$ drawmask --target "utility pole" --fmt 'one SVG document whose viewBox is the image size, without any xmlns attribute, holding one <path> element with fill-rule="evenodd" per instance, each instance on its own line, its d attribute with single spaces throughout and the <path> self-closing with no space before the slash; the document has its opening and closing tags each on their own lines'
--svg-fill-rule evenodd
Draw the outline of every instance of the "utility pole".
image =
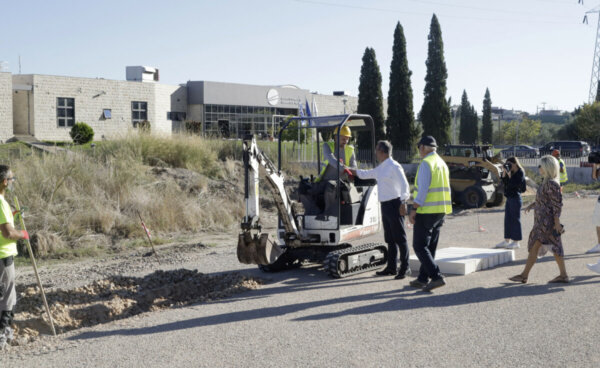
<svg viewBox="0 0 600 368">
<path fill-rule="evenodd" d="M 593 103 L 596 99 L 596 95 L 598 86 L 598 82 L 600 78 L 600 15 L 598 19 L 594 52 L 590 84 L 589 94 L 589 98 L 588 102 Z M 584 16 L 583 23 L 588 23 L 587 14 L 592 14 L 596 13 L 600 14 L 600 6 L 598 6 L 586 12 Z M 583 4 L 583 0 L 580 0 L 579 4 Z"/>
</svg>

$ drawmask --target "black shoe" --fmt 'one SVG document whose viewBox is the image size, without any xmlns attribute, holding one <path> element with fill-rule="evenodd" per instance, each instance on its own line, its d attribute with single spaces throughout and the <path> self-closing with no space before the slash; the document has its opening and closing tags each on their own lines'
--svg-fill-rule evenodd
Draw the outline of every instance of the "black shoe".
<svg viewBox="0 0 600 368">
<path fill-rule="evenodd" d="M 440 278 L 430 281 L 423 289 L 423 291 L 429 292 L 432 291 L 432 290 L 443 286 L 446 285 L 444 278 Z"/>
<path fill-rule="evenodd" d="M 391 276 L 396 275 L 396 272 L 392 270 L 386 269 L 376 272 L 377 277 L 378 276 Z"/>
<path fill-rule="evenodd" d="M 414 280 L 410 281 L 409 284 L 410 286 L 415 288 L 422 289 L 428 284 L 417 279 Z"/>
<path fill-rule="evenodd" d="M 395 277 L 396 280 L 400 280 L 406 278 L 406 277 L 411 275 L 412 273 L 410 268 L 406 269 L 408 270 L 398 272 L 398 273 Z"/>
</svg>

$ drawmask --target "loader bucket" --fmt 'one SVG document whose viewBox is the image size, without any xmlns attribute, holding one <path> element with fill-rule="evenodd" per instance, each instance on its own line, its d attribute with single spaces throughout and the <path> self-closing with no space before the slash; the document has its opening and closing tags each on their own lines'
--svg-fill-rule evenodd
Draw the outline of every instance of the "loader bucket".
<svg viewBox="0 0 600 368">
<path fill-rule="evenodd" d="M 269 235 L 267 234 L 260 234 L 251 235 L 249 231 L 246 231 L 239 234 L 237 253 L 238 259 L 241 263 L 247 264 L 268 265 L 276 261 L 279 256 L 284 252 L 279 246 L 268 239 Z"/>
</svg>

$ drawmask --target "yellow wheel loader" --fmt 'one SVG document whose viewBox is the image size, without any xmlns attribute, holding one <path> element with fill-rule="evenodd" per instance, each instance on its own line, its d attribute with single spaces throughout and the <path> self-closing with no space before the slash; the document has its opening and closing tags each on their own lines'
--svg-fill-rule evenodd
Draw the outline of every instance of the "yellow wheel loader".
<svg viewBox="0 0 600 368">
<path fill-rule="evenodd" d="M 500 177 L 502 170 L 503 160 L 498 156 L 494 156 L 491 147 L 486 145 L 446 145 L 442 157 L 448 166 L 450 173 L 450 180 L 453 202 L 466 208 L 479 208 L 485 205 L 489 207 L 500 206 L 504 201 L 502 181 Z"/>
</svg>

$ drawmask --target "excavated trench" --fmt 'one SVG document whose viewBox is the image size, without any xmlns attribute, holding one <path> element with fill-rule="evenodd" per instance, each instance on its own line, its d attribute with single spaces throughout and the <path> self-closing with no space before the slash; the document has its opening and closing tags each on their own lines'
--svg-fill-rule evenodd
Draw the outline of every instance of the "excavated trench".
<svg viewBox="0 0 600 368">
<path fill-rule="evenodd" d="M 169 271 L 157 271 L 144 277 L 115 276 L 96 281 L 88 285 L 68 290 L 59 289 L 46 291 L 46 295 L 54 322 L 57 334 L 84 327 L 88 327 L 134 316 L 141 313 L 215 300 L 260 287 L 263 281 L 236 273 L 229 273 L 214 275 L 206 275 L 195 270 L 180 269 Z M 23 345 L 35 340 L 40 334 L 51 334 L 41 295 L 36 285 L 18 287 L 19 298 L 15 311 L 14 327 L 15 333 L 14 345 Z"/>
</svg>

